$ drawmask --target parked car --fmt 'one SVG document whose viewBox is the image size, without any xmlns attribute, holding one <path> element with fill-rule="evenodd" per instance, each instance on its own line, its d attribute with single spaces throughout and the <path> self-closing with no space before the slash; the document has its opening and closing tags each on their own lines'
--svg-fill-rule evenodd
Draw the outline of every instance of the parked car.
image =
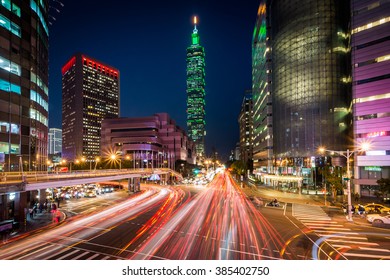
<svg viewBox="0 0 390 280">
<path fill-rule="evenodd" d="M 374 203 L 370 203 L 365 205 L 364 206 L 366 213 L 370 214 L 371 213 L 381 213 L 390 214 L 390 208 L 383 205 Z"/>
<path fill-rule="evenodd" d="M 367 221 L 371 223 L 381 223 L 390 224 L 390 214 L 369 214 L 371 215 L 367 215 Z"/>
</svg>

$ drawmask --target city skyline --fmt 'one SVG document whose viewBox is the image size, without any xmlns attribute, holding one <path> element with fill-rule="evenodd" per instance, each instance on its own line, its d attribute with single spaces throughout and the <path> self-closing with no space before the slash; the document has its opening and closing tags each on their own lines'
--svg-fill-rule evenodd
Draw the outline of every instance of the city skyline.
<svg viewBox="0 0 390 280">
<path fill-rule="evenodd" d="M 220 2 L 197 1 L 196 5 L 174 1 L 162 4 L 157 1 L 151 3 L 125 3 L 122 10 L 86 0 L 79 3 L 63 2 L 65 7 L 59 7 L 59 14 L 52 8 L 51 13 L 56 19 L 50 27 L 50 70 L 49 127 L 61 127 L 61 68 L 74 52 L 84 52 L 121 70 L 121 117 L 145 116 L 160 112 L 167 112 L 175 119 L 181 127 L 186 127 L 186 49 L 191 41 L 190 33 L 193 28 L 192 22 L 193 15 L 198 15 L 203 45 L 207 51 L 206 73 L 208 78 L 206 88 L 207 132 L 206 151 L 208 155 L 214 146 L 220 155 L 226 157 L 235 146 L 239 135 L 237 119 L 244 90 L 251 87 L 251 42 L 259 1 L 246 1 L 244 6 L 236 1 Z M 222 97 L 227 106 L 225 110 L 218 110 Z M 107 19 L 103 21 L 95 20 L 100 17 Z M 147 103 L 143 100 L 148 95 Z M 72 17 L 72 21 L 65 20 Z"/>
</svg>

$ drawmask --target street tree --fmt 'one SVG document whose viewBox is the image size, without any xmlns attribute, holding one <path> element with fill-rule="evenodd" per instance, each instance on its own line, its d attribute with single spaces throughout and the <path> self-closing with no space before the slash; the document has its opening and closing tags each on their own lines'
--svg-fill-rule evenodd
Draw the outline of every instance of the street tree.
<svg viewBox="0 0 390 280">
<path fill-rule="evenodd" d="M 387 193 L 388 195 L 390 192 L 390 179 L 388 178 L 382 178 L 378 180 L 377 181 L 379 188 L 379 195 L 383 198 L 387 197 Z"/>
</svg>

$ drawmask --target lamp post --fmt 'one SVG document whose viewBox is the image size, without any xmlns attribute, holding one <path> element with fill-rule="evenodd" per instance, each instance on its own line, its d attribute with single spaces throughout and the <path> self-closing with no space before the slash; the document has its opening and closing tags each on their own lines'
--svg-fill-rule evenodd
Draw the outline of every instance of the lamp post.
<svg viewBox="0 0 390 280">
<path fill-rule="evenodd" d="M 115 154 L 113 154 L 110 156 L 111 160 L 116 161 L 117 159 L 117 155 Z M 119 156 L 119 170 L 121 170 L 121 159 Z"/>
<path fill-rule="evenodd" d="M 352 150 L 347 149 L 346 151 L 340 151 L 328 150 L 323 147 L 319 147 L 319 152 L 322 153 L 327 152 L 336 153 L 340 155 L 345 157 L 347 160 L 347 200 L 348 198 L 347 215 L 348 213 L 347 220 L 349 221 L 353 221 L 351 207 L 352 209 L 351 192 L 351 188 L 350 181 L 351 177 L 350 170 L 350 157 L 356 152 L 369 150 L 369 144 L 367 143 L 363 143 L 360 148 L 361 149 L 350 151 Z"/>
<path fill-rule="evenodd" d="M 98 157 L 95 158 L 95 163 L 94 172 L 96 172 L 96 170 L 98 162 L 100 162 L 100 158 Z"/>
</svg>

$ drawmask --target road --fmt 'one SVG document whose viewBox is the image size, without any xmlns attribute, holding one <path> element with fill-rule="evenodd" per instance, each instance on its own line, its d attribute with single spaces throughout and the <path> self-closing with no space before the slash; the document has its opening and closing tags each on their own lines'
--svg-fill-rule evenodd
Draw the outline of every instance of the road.
<svg viewBox="0 0 390 280">
<path fill-rule="evenodd" d="M 217 175 L 207 187 L 166 186 L 148 185 L 142 187 L 142 192 L 129 197 L 125 195 L 119 200 L 110 200 L 108 196 L 96 199 L 72 200 L 61 207 L 72 215 L 67 220 L 59 225 L 2 246 L 0 252 L 0 259 L 125 259 L 230 260 L 265 260 L 288 259 L 300 260 L 317 259 L 390 259 L 390 237 L 388 229 L 374 229 L 363 221 L 359 224 L 346 223 L 344 217 L 334 212 L 325 211 L 321 206 L 296 203 L 281 203 L 281 207 L 255 207 L 231 177 L 227 171 Z"/>
<path fill-rule="evenodd" d="M 284 243 L 283 239 L 266 218 L 260 213 L 235 184 L 228 173 L 219 174 L 210 184 L 209 187 L 180 209 L 161 230 L 157 231 L 133 256 L 128 256 L 134 259 L 150 259 L 157 258 L 180 259 L 245 259 L 249 260 L 268 259 L 294 258 L 294 253 L 287 249 L 282 256 L 281 253 Z"/>
</svg>

